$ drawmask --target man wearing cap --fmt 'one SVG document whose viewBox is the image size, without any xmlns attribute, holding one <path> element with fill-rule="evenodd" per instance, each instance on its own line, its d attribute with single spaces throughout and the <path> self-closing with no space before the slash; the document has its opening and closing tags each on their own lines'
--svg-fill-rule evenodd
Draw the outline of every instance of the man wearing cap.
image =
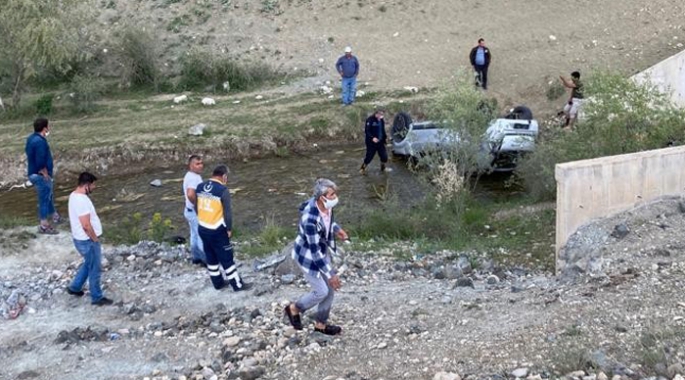
<svg viewBox="0 0 685 380">
<path fill-rule="evenodd" d="M 352 49 L 348 45 L 344 50 L 345 54 L 339 58 L 336 64 L 336 68 L 342 78 L 342 99 L 343 105 L 351 105 L 354 101 L 356 90 L 356 79 L 359 72 L 359 63 L 356 57 L 352 55 Z"/>
</svg>

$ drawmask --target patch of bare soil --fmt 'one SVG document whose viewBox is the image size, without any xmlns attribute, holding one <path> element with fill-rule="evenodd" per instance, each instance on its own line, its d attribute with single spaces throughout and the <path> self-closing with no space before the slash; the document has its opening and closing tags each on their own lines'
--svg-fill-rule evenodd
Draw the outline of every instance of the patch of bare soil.
<svg viewBox="0 0 685 380">
<path fill-rule="evenodd" d="M 305 331 L 296 332 L 283 320 L 282 307 L 308 289 L 298 272 L 278 255 L 253 263 L 244 259 L 240 271 L 256 288 L 243 294 L 212 289 L 205 271 L 186 262 L 187 250 L 144 243 L 131 247 L 106 247 L 104 280 L 106 294 L 118 301 L 114 307 L 93 307 L 86 298 L 71 297 L 63 291 L 79 262 L 66 234 L 32 239 L 27 250 L 4 251 L 0 267 L 0 292 L 4 301 L 10 292 L 20 292 L 28 303 L 17 319 L 0 321 L 0 378 L 141 379 L 437 379 L 455 375 L 470 379 L 560 376 L 600 379 L 613 375 L 622 380 L 659 376 L 671 379 L 682 373 L 685 356 L 685 300 L 681 290 L 685 284 L 685 261 L 681 233 L 685 226 L 685 215 L 679 199 L 668 199 L 585 226 L 572 240 L 576 259 L 591 257 L 600 264 L 554 278 L 552 274 L 494 265 L 485 254 L 442 251 L 426 254 L 409 243 L 387 244 L 381 248 L 360 244 L 347 251 L 337 264 L 345 284 L 337 297 L 330 322 L 343 326 L 343 335 L 332 338 L 312 332 L 308 315 Z"/>
</svg>

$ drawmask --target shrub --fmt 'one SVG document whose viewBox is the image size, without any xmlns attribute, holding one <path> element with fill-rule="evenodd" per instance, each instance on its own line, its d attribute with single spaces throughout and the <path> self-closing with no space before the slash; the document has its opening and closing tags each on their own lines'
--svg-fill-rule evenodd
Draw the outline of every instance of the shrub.
<svg viewBox="0 0 685 380">
<path fill-rule="evenodd" d="M 100 98 L 104 91 L 105 87 L 105 83 L 101 78 L 90 76 L 75 75 L 70 84 L 70 98 L 75 110 L 78 112 L 90 112 L 94 110 L 96 101 Z"/>
<path fill-rule="evenodd" d="M 48 115 L 52 112 L 54 95 L 52 94 L 45 94 L 38 98 L 34 103 L 37 115 Z"/>
<path fill-rule="evenodd" d="M 167 236 L 170 231 L 174 229 L 174 228 L 170 219 L 163 219 L 161 213 L 154 213 L 152 218 L 148 225 L 147 235 L 149 240 L 159 242 L 163 242 Z"/>
<path fill-rule="evenodd" d="M 537 200 L 550 200 L 555 198 L 556 186 L 554 175 L 555 164 L 577 160 L 629 153 L 675 145 L 681 145 L 685 140 L 685 130 L 682 125 L 685 118 L 685 110 L 677 109 L 666 96 L 650 85 L 639 85 L 628 79 L 616 74 L 599 72 L 592 76 L 586 83 L 586 94 L 589 98 L 583 108 L 584 117 L 579 118 L 573 131 L 551 131 L 544 141 L 540 142 L 535 152 L 524 159 L 518 166 L 516 173 L 526 187 Z"/>
<path fill-rule="evenodd" d="M 157 55 L 154 41 L 150 34 L 143 30 L 135 28 L 126 28 L 121 34 L 119 44 L 119 58 L 123 69 L 122 76 L 122 81 L 127 85 L 134 86 L 152 86 L 156 87 L 161 78 L 160 72 L 158 68 Z"/>
<path fill-rule="evenodd" d="M 181 76 L 180 87 L 184 89 L 203 89 L 210 85 L 213 89 L 222 88 L 227 81 L 230 86 L 230 90 L 237 91 L 250 90 L 269 82 L 282 78 L 282 74 L 265 63 L 241 63 L 225 55 L 216 55 L 207 50 L 197 48 L 189 51 L 181 60 Z"/>
</svg>

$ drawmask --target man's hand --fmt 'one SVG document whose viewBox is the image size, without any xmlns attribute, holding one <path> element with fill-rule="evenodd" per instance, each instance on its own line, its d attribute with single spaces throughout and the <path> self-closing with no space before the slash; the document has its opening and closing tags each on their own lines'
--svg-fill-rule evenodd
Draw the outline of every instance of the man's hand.
<svg viewBox="0 0 685 380">
<path fill-rule="evenodd" d="M 232 236 L 232 232 L 231 230 L 227 230 L 227 234 L 230 239 Z"/>
<path fill-rule="evenodd" d="M 333 275 L 328 281 L 328 283 L 333 290 L 338 291 L 341 287 L 341 283 L 339 278 L 337 274 L 335 275 Z"/>
<path fill-rule="evenodd" d="M 379 141 L 379 139 L 375 137 L 373 138 L 372 139 L 373 143 L 378 143 Z"/>
<path fill-rule="evenodd" d="M 349 238 L 348 234 L 342 229 L 340 229 L 337 233 L 336 235 L 339 239 L 344 240 L 348 240 Z"/>
</svg>

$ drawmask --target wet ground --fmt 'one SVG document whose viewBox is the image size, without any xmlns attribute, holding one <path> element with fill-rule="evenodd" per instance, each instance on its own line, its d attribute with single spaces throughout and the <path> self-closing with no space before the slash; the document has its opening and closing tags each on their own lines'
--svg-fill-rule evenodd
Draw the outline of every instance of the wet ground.
<svg viewBox="0 0 685 380">
<path fill-rule="evenodd" d="M 353 220 L 360 209 L 379 206 L 381 199 L 392 197 L 401 205 L 410 205 L 422 201 L 426 193 L 426 186 L 416 174 L 407 169 L 405 162 L 396 158 L 388 165 L 394 170 L 390 173 L 380 173 L 378 158 L 371 164 L 367 175 L 361 176 L 358 171 L 364 151 L 357 146 L 345 146 L 332 150 L 325 150 L 287 156 L 226 163 L 230 167 L 229 186 L 233 193 L 234 222 L 237 229 L 258 230 L 270 219 L 283 226 L 295 225 L 298 214 L 298 205 L 310 196 L 312 184 L 316 178 L 325 177 L 334 181 L 339 187 L 340 204 L 337 209 L 337 217 L 342 223 Z M 149 220 L 156 211 L 170 219 L 181 235 L 185 234 L 187 227 L 182 215 L 183 208 L 182 179 L 186 169 L 182 162 L 175 167 L 151 168 L 135 175 L 105 176 L 99 179 L 98 186 L 91 196 L 104 225 L 111 225 L 136 212 L 141 212 L 143 220 Z M 36 216 L 36 197 L 34 188 L 6 191 L 0 194 L 0 209 L 3 215 L 32 218 Z M 498 174 L 480 179 L 477 191 L 477 197 L 493 198 L 512 195 L 511 191 L 504 188 L 505 175 Z M 65 178 L 58 175 L 55 196 L 57 210 L 66 215 L 68 194 L 73 190 L 75 178 Z M 208 178 L 216 162 L 206 162 L 203 178 Z M 161 187 L 153 187 L 149 183 L 157 178 L 163 182 Z"/>
</svg>

